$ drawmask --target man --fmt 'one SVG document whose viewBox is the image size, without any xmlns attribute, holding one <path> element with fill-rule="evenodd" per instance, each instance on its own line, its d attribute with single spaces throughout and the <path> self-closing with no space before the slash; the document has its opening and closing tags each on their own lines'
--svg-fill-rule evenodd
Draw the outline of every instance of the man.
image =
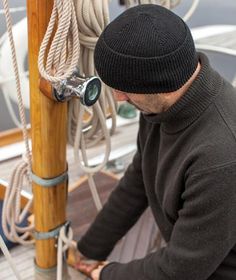
<svg viewBox="0 0 236 280">
<path fill-rule="evenodd" d="M 90 272 L 93 280 L 207 280 L 236 280 L 236 274 L 236 102 L 236 90 L 216 72 L 212 69 L 206 56 L 196 52 L 191 34 L 188 27 L 177 15 L 162 7 L 155 5 L 142 5 L 129 9 L 108 25 L 98 40 L 95 51 L 95 65 L 101 79 L 114 90 L 114 95 L 117 100 L 125 100 L 133 104 L 141 111 L 139 131 L 137 141 L 137 151 L 130 166 L 98 216 L 86 234 L 78 243 L 78 251 L 88 258 L 104 262 L 117 242 L 135 223 L 146 208 L 150 206 L 158 226 L 167 245 L 139 260 L 134 260 L 126 264 L 116 263 L 97 263 L 89 265 L 80 260 L 78 268 L 85 272 Z"/>
</svg>

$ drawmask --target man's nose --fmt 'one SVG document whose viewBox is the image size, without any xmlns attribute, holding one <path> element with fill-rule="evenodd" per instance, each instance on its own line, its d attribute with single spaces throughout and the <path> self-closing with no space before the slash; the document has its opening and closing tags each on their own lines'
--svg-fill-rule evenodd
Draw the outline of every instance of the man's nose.
<svg viewBox="0 0 236 280">
<path fill-rule="evenodd" d="M 113 90 L 113 94 L 116 101 L 124 101 L 128 100 L 128 96 L 124 93 L 116 90 Z"/>
</svg>

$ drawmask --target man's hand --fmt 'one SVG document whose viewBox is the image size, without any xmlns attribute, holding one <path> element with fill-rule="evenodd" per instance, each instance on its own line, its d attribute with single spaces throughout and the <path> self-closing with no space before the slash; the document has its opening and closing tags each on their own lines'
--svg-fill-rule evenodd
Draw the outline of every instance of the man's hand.
<svg viewBox="0 0 236 280">
<path fill-rule="evenodd" d="M 102 262 L 95 261 L 84 259 L 82 260 L 75 265 L 76 270 L 77 269 L 84 274 L 89 277 L 91 277 L 91 275 L 92 271 L 93 271 L 98 268 L 101 263 Z"/>
<path fill-rule="evenodd" d="M 98 266 L 98 267 L 91 272 L 91 279 L 94 280 L 100 280 L 100 275 L 102 270 L 108 263 L 109 262 L 104 262 L 103 264 Z"/>
<path fill-rule="evenodd" d="M 99 265 L 103 263 L 98 261 L 92 260 L 90 260 L 85 257 L 78 251 L 76 251 L 76 257 L 75 268 L 79 270 L 81 272 L 87 276 L 91 277 L 91 272 L 99 266 Z"/>
<path fill-rule="evenodd" d="M 98 267 L 100 263 L 101 262 L 89 260 L 78 251 L 77 247 L 77 243 L 74 241 L 73 241 L 67 257 L 67 263 L 72 266 L 76 269 L 80 270 L 88 276 L 90 277 L 91 271 Z"/>
<path fill-rule="evenodd" d="M 92 279 L 99 279 L 99 276 L 101 271 L 104 266 L 108 264 L 108 262 L 102 261 L 98 261 L 89 259 L 82 255 L 78 250 L 76 244 L 76 242 L 73 242 L 71 252 L 70 250 L 69 255 L 67 261 L 70 265 L 73 265 L 75 269 L 79 270 L 79 271 Z"/>
</svg>

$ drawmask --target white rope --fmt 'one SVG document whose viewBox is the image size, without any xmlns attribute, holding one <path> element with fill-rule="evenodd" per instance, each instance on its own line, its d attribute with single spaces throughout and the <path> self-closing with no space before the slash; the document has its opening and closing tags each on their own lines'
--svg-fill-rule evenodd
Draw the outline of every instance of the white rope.
<svg viewBox="0 0 236 280">
<path fill-rule="evenodd" d="M 72 227 L 69 227 L 68 232 L 68 234 L 66 234 L 66 228 L 64 225 L 60 230 L 57 246 L 57 280 L 62 280 L 63 270 L 63 256 L 64 252 L 70 248 L 74 248 L 73 237 L 73 232 L 71 228 Z"/>
<path fill-rule="evenodd" d="M 199 4 L 200 0 L 193 0 L 193 2 L 190 8 L 183 18 L 184 21 L 187 21 L 191 18 Z"/>
<path fill-rule="evenodd" d="M 54 0 L 54 4 L 50 20 L 45 35 L 41 44 L 39 54 L 38 61 L 38 65 L 39 71 L 42 77 L 51 82 L 59 82 L 71 76 L 77 65 L 79 56 L 80 48 L 79 41 L 78 30 L 73 0 Z M 51 39 L 55 26 L 57 26 L 57 29 L 52 41 L 51 43 Z M 50 46 L 49 50 L 47 55 L 47 51 L 49 44 Z"/>
<path fill-rule="evenodd" d="M 21 161 L 14 170 L 10 182 L 9 187 L 6 187 L 5 197 L 3 202 L 2 217 L 2 225 L 4 233 L 7 238 L 13 242 L 17 242 L 21 244 L 26 245 L 34 243 L 34 239 L 29 240 L 27 239 L 31 236 L 31 232 L 35 229 L 33 225 L 27 226 L 19 226 L 19 224 L 23 222 L 27 217 L 27 213 L 32 205 L 32 199 L 28 201 L 28 202 L 22 212 L 21 209 L 21 188 L 24 178 L 27 182 L 29 179 L 27 172 L 27 166 L 28 166 L 27 162 Z"/>
<path fill-rule="evenodd" d="M 63 254 L 70 248 L 71 248 L 75 249 L 75 245 L 73 239 L 73 232 L 71 228 L 72 227 L 69 227 L 68 232 L 68 234 L 66 234 L 66 228 L 64 225 L 60 230 L 58 238 L 57 249 L 57 280 L 62 280 L 63 278 Z M 15 275 L 18 280 L 22 280 L 22 279 L 17 269 L 8 249 L 1 235 L 0 236 L 0 247 L 6 258 Z"/>
<path fill-rule="evenodd" d="M 15 275 L 18 280 L 22 280 L 22 279 L 15 265 L 13 260 L 7 247 L 1 235 L 0 236 L 0 247 L 9 264 L 13 271 Z"/>
<path fill-rule="evenodd" d="M 85 151 L 86 151 L 84 135 L 82 133 L 82 122 L 84 113 L 84 109 L 81 105 L 81 109 L 79 112 L 79 116 L 77 125 L 77 129 L 75 139 L 76 139 L 75 144 L 75 158 L 77 159 L 79 167 L 86 173 L 95 173 L 102 169 L 105 165 L 108 160 L 109 155 L 111 146 L 110 145 L 110 136 L 106 126 L 106 121 L 104 116 L 98 103 L 94 105 L 94 108 L 97 112 L 104 134 L 107 146 L 107 147 L 104 158 L 102 162 L 102 163 L 97 166 L 92 168 L 92 167 L 87 166 L 88 163 Z M 79 159 L 79 155 L 78 151 L 79 145 L 81 142 L 81 149 L 84 165 Z"/>
<path fill-rule="evenodd" d="M 99 210 L 102 208 L 102 204 L 99 197 L 94 180 L 92 175 L 102 169 L 106 164 L 108 160 L 110 153 L 111 148 L 110 141 L 110 136 L 106 126 L 106 121 L 104 116 L 98 103 L 94 105 L 95 110 L 97 111 L 104 134 L 106 142 L 106 149 L 104 158 L 101 164 L 93 168 L 88 166 L 88 160 L 86 152 L 85 141 L 84 136 L 82 132 L 82 124 L 84 112 L 83 107 L 80 108 L 75 139 L 75 145 L 74 143 L 75 153 L 75 157 L 77 160 L 79 166 L 84 172 L 88 174 L 88 180 L 90 189 L 97 209 Z M 81 146 L 82 160 L 79 160 L 79 153 L 78 151 L 79 145 L 81 142 Z M 82 163 L 83 160 L 83 165 Z"/>
<path fill-rule="evenodd" d="M 113 97 L 109 88 L 103 85 L 101 94 L 99 99 L 94 106 L 87 108 L 80 104 L 78 100 L 74 99 L 69 102 L 68 127 L 68 137 L 69 141 L 74 147 L 75 160 L 77 161 L 79 166 L 88 176 L 89 186 L 94 200 L 95 206 L 99 210 L 103 207 L 99 197 L 93 177 L 94 173 L 100 171 L 106 164 L 108 160 L 111 148 L 111 143 L 110 136 L 114 133 L 116 126 L 116 115 L 117 105 Z M 109 1 L 107 0 L 90 1 L 84 0 L 79 1 L 75 0 L 76 13 L 78 22 L 79 35 L 81 46 L 79 65 L 80 72 L 86 76 L 92 76 L 96 75 L 93 59 L 95 45 L 100 34 L 109 22 Z M 95 145 L 105 138 L 105 147 L 104 160 L 97 166 L 91 168 L 88 164 L 88 160 L 86 152 L 86 149 Z M 112 118 L 112 125 L 110 131 L 108 129 L 106 125 L 106 118 Z M 89 120 L 84 120 L 85 115 L 89 115 Z M 79 149 L 81 150 L 81 156 L 80 158 Z"/>
<path fill-rule="evenodd" d="M 32 204 L 32 200 L 30 200 L 26 206 L 26 208 L 21 211 L 20 204 L 20 195 L 23 182 L 31 186 L 30 172 L 31 170 L 31 157 L 29 145 L 29 141 L 26 120 L 23 103 L 21 91 L 20 80 L 16 56 L 16 52 L 13 38 L 12 29 L 12 22 L 9 9 L 8 2 L 7 0 L 2 0 L 5 12 L 7 29 L 11 49 L 13 66 L 15 77 L 16 83 L 19 112 L 20 118 L 22 125 L 23 139 L 25 143 L 25 155 L 23 160 L 17 165 L 13 171 L 11 176 L 11 180 L 9 186 L 6 190 L 5 197 L 3 204 L 2 219 L 2 224 L 4 233 L 6 237 L 10 240 L 14 242 L 18 242 L 22 244 L 30 244 L 34 241 L 30 240 L 27 240 L 30 235 L 30 233 L 33 229 L 33 226 L 21 227 L 19 225 L 26 217 L 28 211 Z"/>
</svg>

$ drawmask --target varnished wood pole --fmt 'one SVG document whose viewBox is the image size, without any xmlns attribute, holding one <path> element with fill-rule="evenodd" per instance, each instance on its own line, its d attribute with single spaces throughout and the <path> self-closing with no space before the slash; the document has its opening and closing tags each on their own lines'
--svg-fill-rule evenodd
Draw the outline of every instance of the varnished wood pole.
<svg viewBox="0 0 236 280">
<path fill-rule="evenodd" d="M 28 27 L 29 41 L 29 68 L 31 105 L 31 116 L 32 156 L 32 167 L 33 173 L 42 178 L 53 178 L 65 172 L 66 168 L 66 134 L 67 108 L 67 104 L 60 104 L 51 100 L 42 94 L 39 89 L 39 76 L 37 63 L 39 48 L 47 27 L 52 9 L 53 4 L 53 0 L 27 0 Z M 52 230 L 61 224 L 65 222 L 65 214 L 67 191 L 66 182 L 50 188 L 45 188 L 34 183 L 33 184 L 34 205 L 35 223 L 36 231 L 45 232 Z M 53 268 L 56 264 L 56 257 L 55 238 L 47 240 L 40 240 L 36 241 L 36 264 L 41 268 Z"/>
</svg>

